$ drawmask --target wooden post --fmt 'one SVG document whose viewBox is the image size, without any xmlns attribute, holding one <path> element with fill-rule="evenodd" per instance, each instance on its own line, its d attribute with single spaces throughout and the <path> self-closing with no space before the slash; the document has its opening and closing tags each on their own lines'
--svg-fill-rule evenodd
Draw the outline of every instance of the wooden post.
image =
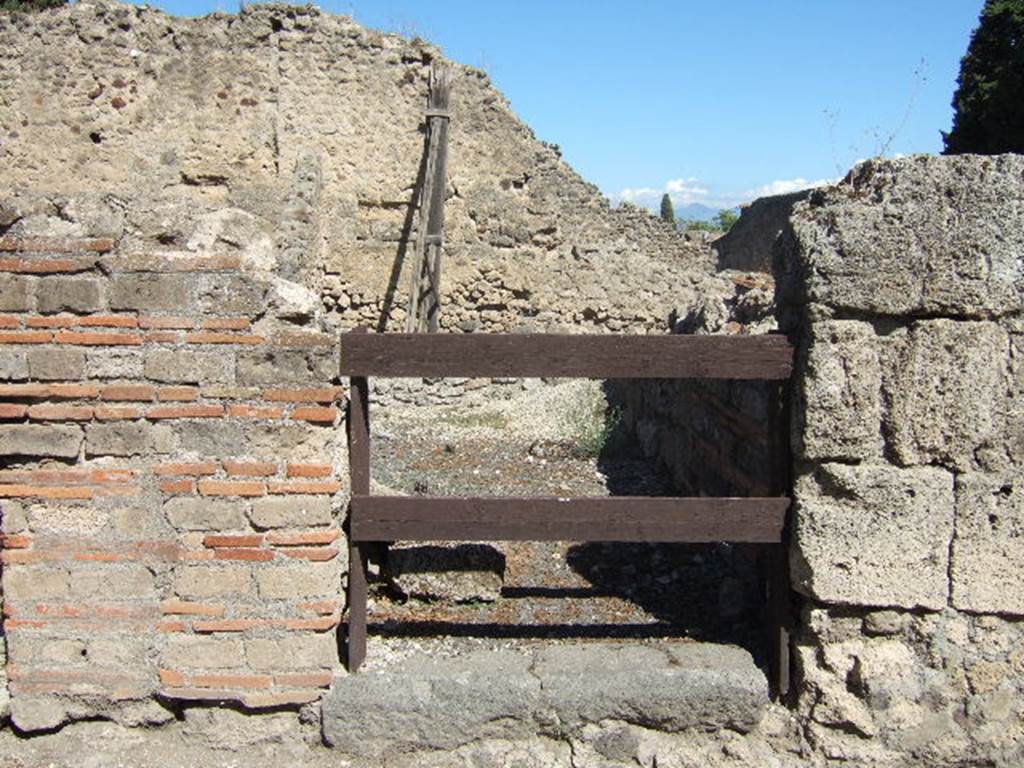
<svg viewBox="0 0 1024 768">
<path fill-rule="evenodd" d="M 764 563 L 767 591 L 767 614 L 770 685 L 776 698 L 783 701 L 790 692 L 790 630 L 792 622 L 791 591 L 788 557 L 789 527 L 786 523 L 780 543 L 766 547 Z M 771 431 L 769 441 L 772 494 L 780 496 L 789 496 L 790 477 L 789 382 L 768 382 L 769 393 L 769 408 L 768 427 Z"/>
<path fill-rule="evenodd" d="M 410 294 L 406 325 L 406 332 L 434 331 L 438 329 L 441 303 L 440 298 L 440 286 L 443 243 L 444 206 L 446 189 L 448 132 L 450 119 L 448 110 L 451 80 L 451 69 L 437 66 L 431 71 L 430 90 L 427 112 L 427 150 L 428 156 L 423 185 L 420 191 L 416 246 L 410 285 Z"/>
<path fill-rule="evenodd" d="M 369 417 L 369 386 L 367 377 L 355 376 L 350 379 L 350 390 L 347 425 L 347 431 L 350 471 L 350 490 L 352 497 L 370 495 L 370 440 Z M 351 533 L 351 504 L 349 514 L 350 519 L 348 545 L 349 551 L 347 663 L 350 672 L 355 673 L 361 665 L 366 655 L 367 609 L 367 562 L 365 546 L 353 541 Z M 367 328 L 359 328 L 359 332 L 367 332 Z"/>
</svg>

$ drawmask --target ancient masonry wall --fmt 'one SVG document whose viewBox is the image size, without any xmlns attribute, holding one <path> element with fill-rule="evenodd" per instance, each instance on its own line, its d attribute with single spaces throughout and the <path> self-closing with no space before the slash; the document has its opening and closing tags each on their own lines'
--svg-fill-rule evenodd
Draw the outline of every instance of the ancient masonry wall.
<svg viewBox="0 0 1024 768">
<path fill-rule="evenodd" d="M 802 682 L 800 705 L 812 739 L 827 756 L 883 761 L 903 753 L 924 764 L 1020 762 L 1024 755 L 1024 332 L 1024 159 L 1020 156 L 911 159 L 862 165 L 843 183 L 796 206 L 790 236 L 781 244 L 783 324 L 796 334 L 800 349 L 794 412 L 795 506 L 791 560 L 794 587 L 806 597 L 796 655 Z"/>
<path fill-rule="evenodd" d="M 337 380 L 337 332 L 362 324 L 396 331 L 403 319 L 427 79 L 439 51 L 425 43 L 377 33 L 309 8 L 255 6 L 239 15 L 180 20 L 150 9 L 109 3 L 82 3 L 31 16 L 0 16 L 0 454 L 6 668 L 13 724 L 24 733 L 54 728 L 67 721 L 103 716 L 128 724 L 167 722 L 183 702 L 208 699 L 251 710 L 314 702 L 340 666 L 336 631 L 343 606 L 346 547 L 339 524 L 347 502 L 342 383 Z M 448 331 L 557 330 L 647 332 L 664 328 L 670 314 L 705 282 L 710 253 L 638 209 L 615 210 L 517 119 L 483 73 L 457 66 L 450 156 L 443 324 Z"/>
<path fill-rule="evenodd" d="M 862 164 L 840 185 L 815 192 L 796 206 L 781 236 L 767 229 L 762 249 L 775 257 L 777 321 L 798 347 L 792 399 L 793 496 L 791 575 L 797 599 L 795 705 L 811 749 L 825 758 L 865 765 L 1018 764 L 1024 757 L 1024 331 L 1024 157 L 919 157 Z M 750 414 L 750 387 L 724 384 L 716 394 L 686 382 L 669 389 L 655 384 L 634 395 L 629 418 L 648 447 L 691 491 L 750 493 L 749 483 L 682 468 L 704 452 L 700 441 L 710 429 L 727 467 L 741 436 L 723 409 Z M 695 313 L 693 328 L 702 332 L 746 333 L 742 310 L 712 301 Z"/>
<path fill-rule="evenodd" d="M 2 506 L 5 634 L 14 723 L 24 731 L 53 727 L 67 720 L 102 714 L 130 724 L 166 720 L 171 713 L 154 701 L 217 699 L 258 707 L 310 702 L 331 680 L 338 656 L 333 631 L 340 619 L 340 583 L 346 562 L 338 524 L 345 456 L 339 422 L 344 390 L 332 384 L 337 363 L 335 336 L 310 328 L 281 327 L 268 312 L 268 285 L 249 272 L 240 253 L 206 251 L 176 254 L 122 247 L 112 237 L 39 237 L 8 235 L 0 239 L 0 268 L 2 404 L 0 494 Z"/>
</svg>

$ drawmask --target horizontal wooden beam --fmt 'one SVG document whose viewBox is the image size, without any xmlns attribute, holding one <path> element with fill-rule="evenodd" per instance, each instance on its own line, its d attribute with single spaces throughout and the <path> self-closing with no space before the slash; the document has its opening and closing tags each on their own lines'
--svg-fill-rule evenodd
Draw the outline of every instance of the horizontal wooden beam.
<svg viewBox="0 0 1024 768">
<path fill-rule="evenodd" d="M 669 378 L 751 379 L 785 380 L 790 376 L 794 351 L 785 336 L 637 335 L 476 334 L 381 334 L 349 333 L 341 337 L 341 374 L 351 376 L 432 377 L 494 377 Z"/>
<path fill-rule="evenodd" d="M 565 499 L 550 497 L 408 497 L 355 495 L 351 501 L 350 537 L 355 541 L 436 540 L 465 541 L 566 541 L 779 543 L 790 499 L 783 497 L 740 498 L 603 497 Z"/>
</svg>

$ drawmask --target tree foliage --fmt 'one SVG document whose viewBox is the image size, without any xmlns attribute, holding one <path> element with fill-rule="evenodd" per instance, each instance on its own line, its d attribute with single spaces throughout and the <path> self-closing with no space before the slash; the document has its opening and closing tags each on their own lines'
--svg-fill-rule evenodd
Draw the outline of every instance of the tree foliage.
<svg viewBox="0 0 1024 768">
<path fill-rule="evenodd" d="M 697 219 L 683 220 L 679 221 L 680 228 L 686 231 L 693 232 L 699 231 L 713 233 L 723 233 L 728 232 L 738 219 L 739 215 L 735 209 L 721 209 L 714 217 L 711 221 L 706 221 Z"/>
<path fill-rule="evenodd" d="M 739 218 L 739 214 L 733 209 L 721 209 L 716 215 L 714 221 L 718 229 L 724 232 L 728 232 Z"/>
<path fill-rule="evenodd" d="M 674 226 L 676 225 L 676 219 L 672 202 L 670 197 L 667 193 L 662 196 L 660 207 L 660 218 L 664 221 Z"/>
<path fill-rule="evenodd" d="M 966 55 L 962 59 L 957 89 L 952 102 L 955 111 L 952 131 L 943 134 L 946 155 L 967 153 L 992 154 L 1008 152 L 1024 153 L 1024 0 L 986 0 L 978 26 L 972 34 Z"/>
</svg>

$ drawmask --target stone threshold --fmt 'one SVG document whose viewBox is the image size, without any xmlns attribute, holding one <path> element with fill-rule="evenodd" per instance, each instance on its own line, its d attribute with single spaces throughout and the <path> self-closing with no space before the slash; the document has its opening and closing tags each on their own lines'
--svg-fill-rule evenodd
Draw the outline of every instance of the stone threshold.
<svg viewBox="0 0 1024 768">
<path fill-rule="evenodd" d="M 421 652 L 380 668 L 338 675 L 321 706 L 324 742 L 350 756 L 377 758 L 390 753 L 451 749 L 482 738 L 520 739 L 543 735 L 563 737 L 579 735 L 584 726 L 614 720 L 667 732 L 728 729 L 745 733 L 755 728 L 769 702 L 767 679 L 747 651 L 734 646 L 675 641 L 644 645 L 603 643 L 540 645 L 513 649 L 477 650 L 443 659 Z"/>
</svg>

